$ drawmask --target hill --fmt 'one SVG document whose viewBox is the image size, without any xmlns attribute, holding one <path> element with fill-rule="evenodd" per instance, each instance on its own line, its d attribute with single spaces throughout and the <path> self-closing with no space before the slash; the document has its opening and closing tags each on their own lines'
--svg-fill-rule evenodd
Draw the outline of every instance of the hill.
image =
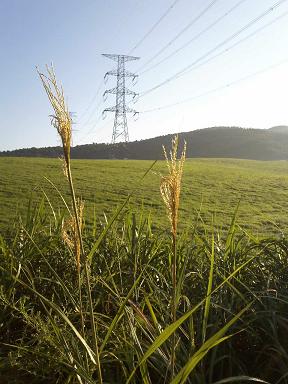
<svg viewBox="0 0 288 384">
<path fill-rule="evenodd" d="M 277 126 L 269 129 L 247 129 L 236 127 L 215 127 L 180 133 L 179 137 L 181 141 L 185 140 L 187 143 L 187 158 L 197 157 L 224 158 L 235 158 L 261 160 L 284 160 L 288 159 L 288 126 Z M 149 139 L 127 143 L 111 144 L 89 144 L 72 147 L 71 154 L 74 159 L 157 159 L 162 158 L 162 145 L 169 146 L 173 135 L 170 134 Z M 0 152 L 0 156 L 33 157 L 59 157 L 62 153 L 61 147 L 49 147 L 45 148 L 31 148 Z"/>
</svg>

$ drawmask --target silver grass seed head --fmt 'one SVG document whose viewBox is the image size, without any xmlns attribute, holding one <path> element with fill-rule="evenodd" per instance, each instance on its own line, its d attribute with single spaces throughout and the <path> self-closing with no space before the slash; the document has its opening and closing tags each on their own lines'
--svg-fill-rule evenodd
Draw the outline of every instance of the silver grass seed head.
<svg viewBox="0 0 288 384">
<path fill-rule="evenodd" d="M 168 170 L 168 175 L 162 176 L 160 183 L 160 193 L 166 207 L 167 215 L 171 225 L 171 231 L 174 237 L 177 232 L 178 216 L 178 212 L 180 200 L 181 184 L 184 164 L 185 160 L 186 152 L 186 142 L 184 143 L 184 147 L 182 151 L 181 155 L 179 159 L 177 159 L 179 139 L 177 134 L 172 140 L 171 147 L 171 151 L 170 149 L 168 158 L 167 151 L 163 145 L 163 150 Z"/>
<path fill-rule="evenodd" d="M 70 160 L 70 151 L 72 140 L 72 123 L 70 114 L 67 106 L 65 101 L 64 92 L 62 86 L 59 86 L 56 77 L 54 69 L 52 65 L 50 67 L 46 65 L 47 75 L 43 74 L 37 68 L 37 71 L 54 112 L 51 116 L 51 123 L 56 129 L 61 139 L 66 167 L 68 167 Z"/>
</svg>

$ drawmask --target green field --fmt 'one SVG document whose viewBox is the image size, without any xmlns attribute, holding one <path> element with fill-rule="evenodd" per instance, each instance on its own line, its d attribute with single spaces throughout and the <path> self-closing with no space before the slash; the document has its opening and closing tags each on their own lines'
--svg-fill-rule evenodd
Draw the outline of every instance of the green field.
<svg viewBox="0 0 288 384">
<path fill-rule="evenodd" d="M 77 195 L 85 200 L 86 229 L 82 230 L 81 210 L 68 190 L 68 183 L 63 174 L 60 160 L 35 158 L 1 158 L 0 165 L 1 230 L 0 235 L 0 383 L 39 384 L 69 383 L 90 384 L 102 383 L 165 384 L 213 384 L 255 381 L 266 383 L 288 384 L 288 295 L 287 275 L 288 259 L 287 222 L 288 181 L 287 162 L 264 162 L 227 159 L 188 159 L 185 164 L 180 217 L 180 236 L 174 231 L 168 236 L 170 227 L 159 191 L 160 176 L 167 172 L 165 162 L 158 162 L 143 179 L 153 162 L 110 160 L 72 161 L 72 171 Z M 130 193 L 131 199 L 112 224 L 100 227 Z M 167 200 L 176 218 L 174 197 L 178 189 L 173 183 Z M 227 230 L 240 199 L 237 229 L 233 223 Z M 75 203 L 69 219 L 64 201 Z"/>
<path fill-rule="evenodd" d="M 180 221 L 186 228 L 193 224 L 198 211 L 200 211 L 204 224 L 210 226 L 214 214 L 216 227 L 226 230 L 239 200 L 240 205 L 237 223 L 243 228 L 256 235 L 270 235 L 288 231 L 288 163 L 284 161 L 267 162 L 229 159 L 188 159 L 185 164 L 181 200 Z M 77 196 L 81 195 L 85 201 L 85 216 L 87 225 L 91 225 L 93 221 L 100 222 L 104 217 L 103 213 L 109 216 L 131 191 L 133 196 L 129 205 L 131 209 L 137 210 L 144 206 L 145 213 L 151 212 L 154 228 L 168 229 L 167 220 L 159 192 L 160 174 L 166 173 L 165 162 L 158 162 L 146 177 L 141 181 L 142 176 L 151 165 L 152 161 L 112 160 L 73 160 L 72 167 Z M 7 229 L 19 214 L 25 218 L 30 197 L 36 203 L 46 194 L 56 211 L 63 210 L 64 204 L 47 179 L 51 181 L 66 198 L 68 191 L 67 184 L 62 172 L 62 165 L 60 159 L 24 158 L 0 158 L 0 195 L 1 207 L 0 226 L 1 230 Z"/>
</svg>

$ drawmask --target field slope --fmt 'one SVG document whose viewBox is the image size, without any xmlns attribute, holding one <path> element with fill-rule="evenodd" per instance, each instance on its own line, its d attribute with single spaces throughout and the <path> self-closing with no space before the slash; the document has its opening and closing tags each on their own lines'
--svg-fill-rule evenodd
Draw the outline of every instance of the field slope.
<svg viewBox="0 0 288 384">
<path fill-rule="evenodd" d="M 185 164 L 181 204 L 180 220 L 186 228 L 193 224 L 195 216 L 200 209 L 204 225 L 210 226 L 213 214 L 216 225 L 224 230 L 228 228 L 231 218 L 239 200 L 240 204 L 238 222 L 242 228 L 256 235 L 268 235 L 286 233 L 288 228 L 288 170 L 286 161 L 267 162 L 229 159 L 188 159 Z M 74 160 L 72 165 L 77 194 L 82 196 L 85 201 L 86 221 L 87 225 L 104 220 L 104 213 L 109 216 L 131 191 L 134 195 L 130 203 L 130 209 L 138 210 L 142 207 L 146 213 L 152 213 L 154 227 L 158 229 L 167 229 L 168 225 L 163 205 L 159 193 L 160 174 L 166 173 L 165 162 L 159 161 L 140 184 L 141 177 L 153 162 L 149 161 L 123 160 Z M 0 158 L 0 196 L 1 206 L 0 227 L 1 231 L 9 228 L 14 220 L 20 213 L 24 218 L 27 213 L 30 197 L 35 203 L 44 197 L 44 191 L 57 215 L 59 211 L 65 211 L 63 202 L 47 178 L 57 187 L 64 197 L 68 196 L 67 184 L 63 177 L 61 161 L 57 159 L 27 158 L 4 158 Z"/>
</svg>

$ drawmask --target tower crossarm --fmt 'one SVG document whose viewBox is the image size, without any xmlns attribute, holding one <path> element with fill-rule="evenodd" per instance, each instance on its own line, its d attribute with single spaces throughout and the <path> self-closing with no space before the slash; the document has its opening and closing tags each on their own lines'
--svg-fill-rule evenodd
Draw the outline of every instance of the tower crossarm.
<svg viewBox="0 0 288 384">
<path fill-rule="evenodd" d="M 101 54 L 104 56 L 115 61 L 118 61 L 120 57 L 123 61 L 127 61 L 138 60 L 140 57 L 131 56 L 127 55 L 110 54 L 109 54 Z"/>
<path fill-rule="evenodd" d="M 126 70 L 123 72 L 123 76 L 128 77 L 135 78 L 139 76 L 139 75 Z M 118 75 L 118 71 L 116 70 L 112 70 L 107 72 L 106 73 L 104 77 L 104 79 L 108 77 L 106 76 L 116 76 Z"/>
<path fill-rule="evenodd" d="M 136 97 L 138 94 L 137 93 L 126 88 L 122 91 L 122 94 L 129 95 L 133 95 L 131 96 Z M 120 91 L 115 87 L 116 88 L 112 88 L 107 90 L 106 89 L 103 95 L 104 97 L 107 93 L 112 94 L 118 94 L 116 93 Z"/>
<path fill-rule="evenodd" d="M 138 114 L 139 112 L 129 107 L 126 107 L 120 111 L 118 107 L 116 106 L 111 106 L 113 107 L 109 107 L 103 110 L 103 113 L 108 112 L 116 112 L 129 113 Z"/>
</svg>

